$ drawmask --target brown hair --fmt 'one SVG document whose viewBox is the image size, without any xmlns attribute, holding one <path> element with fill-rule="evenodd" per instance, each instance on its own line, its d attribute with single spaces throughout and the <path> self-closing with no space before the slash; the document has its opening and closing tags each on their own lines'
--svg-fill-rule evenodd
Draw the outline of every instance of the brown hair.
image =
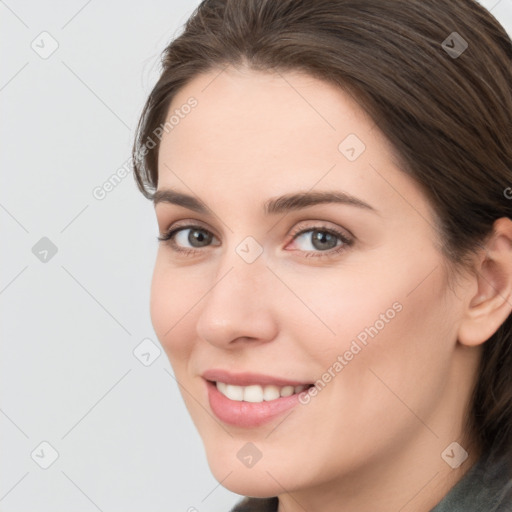
<svg viewBox="0 0 512 512">
<path fill-rule="evenodd" d="M 204 0 L 187 21 L 183 32 L 163 51 L 161 76 L 147 99 L 139 123 L 133 149 L 134 174 L 140 191 L 150 200 L 158 182 L 158 127 L 163 125 L 172 99 L 181 88 L 200 73 L 232 66 L 246 65 L 261 71 L 301 71 L 334 84 L 353 95 L 397 151 L 401 169 L 417 182 L 434 208 L 438 232 L 447 261 L 456 269 L 468 269 L 472 256 L 492 231 L 493 221 L 501 217 L 512 217 L 512 203 L 505 192 L 512 183 L 512 42 L 504 29 L 488 11 L 472 0 Z M 484 451 L 512 456 L 512 314 L 484 345 L 479 373 L 466 419 L 466 431 Z"/>
</svg>

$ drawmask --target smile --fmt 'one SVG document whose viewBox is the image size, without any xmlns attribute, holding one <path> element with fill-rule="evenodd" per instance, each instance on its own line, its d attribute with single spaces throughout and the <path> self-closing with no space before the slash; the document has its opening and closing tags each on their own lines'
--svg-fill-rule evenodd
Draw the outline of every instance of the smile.
<svg viewBox="0 0 512 512">
<path fill-rule="evenodd" d="M 230 400 L 234 401 L 243 402 L 260 403 L 266 401 L 272 401 L 284 397 L 288 397 L 306 390 L 311 385 L 304 385 L 294 386 L 288 385 L 280 387 L 273 385 L 260 385 L 256 384 L 247 386 L 242 386 L 229 384 L 222 382 L 216 382 L 216 387 L 219 392 Z"/>
<path fill-rule="evenodd" d="M 307 393 L 307 389 L 313 385 L 279 386 L 269 384 L 264 386 L 255 384 L 244 386 L 224 383 L 220 381 L 212 381 L 206 380 L 206 391 L 208 403 L 213 414 L 225 424 L 245 428 L 253 428 L 261 426 L 275 420 L 291 409 L 301 403 L 299 399 L 300 393 Z"/>
</svg>

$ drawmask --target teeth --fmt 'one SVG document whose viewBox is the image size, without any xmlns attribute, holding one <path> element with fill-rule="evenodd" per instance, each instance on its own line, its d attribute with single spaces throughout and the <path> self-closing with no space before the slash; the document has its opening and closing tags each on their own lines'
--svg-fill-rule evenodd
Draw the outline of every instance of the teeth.
<svg viewBox="0 0 512 512">
<path fill-rule="evenodd" d="M 238 387 L 242 391 L 243 397 L 243 401 L 250 402 L 261 402 L 264 400 L 264 396 L 262 387 L 258 385 L 252 385 L 245 387 Z"/>
<path fill-rule="evenodd" d="M 294 393 L 294 387 L 292 386 L 286 386 L 281 389 L 281 396 L 285 396 L 284 397 L 293 395 Z"/>
<path fill-rule="evenodd" d="M 280 388 L 274 385 L 268 385 L 264 387 L 263 392 L 263 400 L 268 401 L 270 401 L 276 399 L 280 397 Z"/>
<path fill-rule="evenodd" d="M 230 385 L 226 385 L 225 391 L 225 395 L 232 400 L 241 401 L 243 400 L 244 396 L 244 390 L 245 389 L 240 386 Z"/>
<path fill-rule="evenodd" d="M 304 385 L 296 386 L 286 386 L 280 387 L 273 385 L 267 385 L 263 386 L 259 385 L 240 386 L 227 384 L 222 382 L 216 382 L 217 389 L 225 396 L 231 400 L 238 401 L 243 401 L 255 403 L 274 400 L 281 397 L 286 397 L 299 393 L 309 387 Z"/>
</svg>

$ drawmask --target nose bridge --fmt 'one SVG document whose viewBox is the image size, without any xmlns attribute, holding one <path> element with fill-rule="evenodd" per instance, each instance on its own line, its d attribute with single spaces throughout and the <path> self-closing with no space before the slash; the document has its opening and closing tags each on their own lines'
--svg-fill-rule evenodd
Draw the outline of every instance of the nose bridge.
<svg viewBox="0 0 512 512">
<path fill-rule="evenodd" d="M 222 265 L 209 294 L 209 302 L 213 302 L 221 304 L 224 299 L 231 303 L 235 300 L 247 309 L 255 296 L 259 295 L 263 292 L 261 272 L 266 270 L 263 265 L 247 265 L 242 262 L 230 260 L 229 265 Z"/>
<path fill-rule="evenodd" d="M 263 247 L 253 236 L 248 236 L 236 245 L 229 247 L 221 257 L 217 269 L 217 276 L 210 293 L 212 299 L 228 300 L 231 304 L 235 298 L 240 301 L 240 305 L 249 311 L 252 303 L 258 302 L 266 292 L 266 288 L 269 284 L 269 271 L 266 267 L 266 260 Z"/>
<path fill-rule="evenodd" d="M 211 343 L 224 346 L 239 338 L 249 338 L 263 341 L 272 339 L 275 335 L 275 313 L 273 309 L 271 297 L 272 291 L 271 274 L 267 268 L 261 251 L 256 252 L 257 248 L 253 241 L 249 240 L 243 242 L 223 256 L 218 266 L 215 280 L 210 286 L 203 300 L 197 324 L 198 335 Z"/>
</svg>

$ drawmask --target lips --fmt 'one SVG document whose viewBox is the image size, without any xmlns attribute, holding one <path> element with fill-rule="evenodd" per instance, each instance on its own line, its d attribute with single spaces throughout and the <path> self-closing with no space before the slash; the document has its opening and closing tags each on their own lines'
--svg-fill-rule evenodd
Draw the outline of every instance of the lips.
<svg viewBox="0 0 512 512">
<path fill-rule="evenodd" d="M 211 369 L 204 372 L 201 376 L 206 380 L 212 382 L 221 382 L 238 386 L 263 385 L 274 385 L 279 387 L 290 386 L 309 386 L 313 383 L 306 381 L 290 380 L 265 374 L 258 374 L 249 372 L 237 373 L 232 373 L 226 370 L 218 369 Z"/>
<path fill-rule="evenodd" d="M 231 373 L 226 370 L 218 369 L 211 369 L 201 374 L 205 381 L 209 405 L 212 411 L 218 419 L 227 424 L 244 428 L 255 428 L 275 420 L 286 412 L 299 404 L 299 395 L 293 391 L 302 387 L 307 388 L 314 384 L 303 381 L 294 380 L 263 374 L 259 374 L 247 372 L 243 373 Z M 261 394 L 263 386 L 265 389 L 263 402 Z M 281 387 L 281 394 L 277 389 Z M 249 392 L 250 397 L 245 396 Z"/>
<path fill-rule="evenodd" d="M 295 394 L 285 397 L 281 397 L 274 400 L 254 403 L 243 401 L 235 401 L 231 400 L 222 394 L 211 381 L 205 381 L 209 405 L 214 415 L 225 424 L 245 428 L 256 428 L 275 420 L 292 408 L 299 404 L 299 395 Z"/>
</svg>

